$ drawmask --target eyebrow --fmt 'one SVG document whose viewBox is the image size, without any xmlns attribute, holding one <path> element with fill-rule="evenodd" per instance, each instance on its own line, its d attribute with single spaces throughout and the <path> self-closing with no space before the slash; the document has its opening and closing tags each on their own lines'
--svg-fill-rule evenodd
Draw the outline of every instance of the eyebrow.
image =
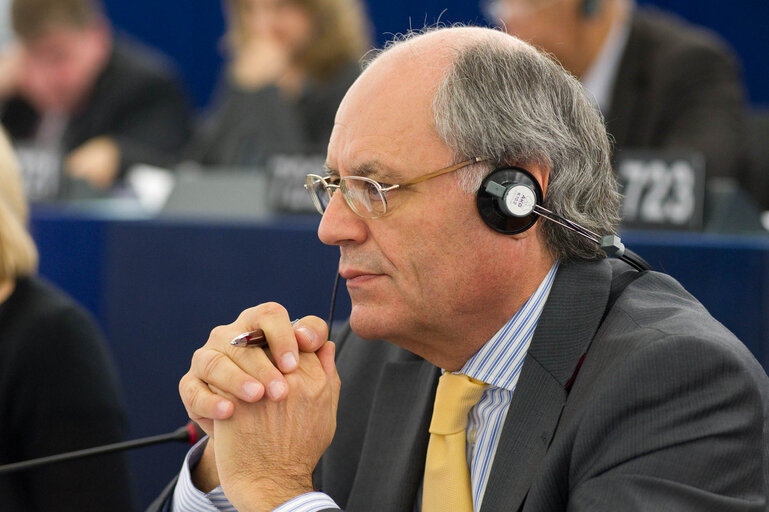
<svg viewBox="0 0 769 512">
<path fill-rule="evenodd" d="M 384 183 L 393 184 L 400 183 L 406 181 L 403 175 L 386 167 L 377 161 L 373 160 L 355 166 L 350 174 L 353 175 L 367 177 Z M 328 175 L 337 176 L 341 174 L 327 163 L 324 166 L 324 170 Z"/>
</svg>

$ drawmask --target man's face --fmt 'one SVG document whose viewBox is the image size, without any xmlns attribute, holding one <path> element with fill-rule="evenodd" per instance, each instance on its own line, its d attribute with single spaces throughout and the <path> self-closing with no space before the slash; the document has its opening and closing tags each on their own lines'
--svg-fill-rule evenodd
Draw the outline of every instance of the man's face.
<svg viewBox="0 0 769 512">
<path fill-rule="evenodd" d="M 245 0 L 244 7 L 245 24 L 251 37 L 271 40 L 284 48 L 291 57 L 295 57 L 306 49 L 311 42 L 315 27 L 315 23 L 309 10 L 293 0 Z"/>
<path fill-rule="evenodd" d="M 319 236 L 323 243 L 340 246 L 340 273 L 346 280 L 352 303 L 351 322 L 353 329 L 364 338 L 384 338 L 429 358 L 431 348 L 418 345 L 445 326 L 475 320 L 483 314 L 493 297 L 504 292 L 496 288 L 494 274 L 498 273 L 500 236 L 485 226 L 477 213 L 474 194 L 463 192 L 456 183 L 457 176 L 452 173 L 388 193 L 388 215 L 377 219 L 363 219 L 351 211 L 340 193 L 334 195 L 319 227 Z M 431 103 L 441 66 L 437 61 L 420 62 L 401 53 L 397 59 L 388 54 L 369 68 L 352 88 L 340 106 L 329 145 L 327 162 L 331 173 L 341 176 L 364 175 L 385 184 L 398 184 L 455 163 L 453 153 L 439 138 L 433 126 Z"/>
<path fill-rule="evenodd" d="M 576 57 L 572 53 L 579 50 L 578 41 L 580 30 L 579 2 L 574 0 L 495 0 L 493 13 L 497 18 L 494 22 L 499 22 L 505 31 L 553 54 L 568 69 L 571 61 Z"/>
<path fill-rule="evenodd" d="M 99 73 L 103 67 L 109 50 L 109 40 L 105 29 L 95 26 L 91 28 L 82 29 L 63 27 L 52 28 L 41 35 L 22 44 L 22 65 L 20 81 L 21 93 L 39 110 L 48 112 L 52 111 L 70 113 L 77 108 L 90 91 Z"/>
</svg>

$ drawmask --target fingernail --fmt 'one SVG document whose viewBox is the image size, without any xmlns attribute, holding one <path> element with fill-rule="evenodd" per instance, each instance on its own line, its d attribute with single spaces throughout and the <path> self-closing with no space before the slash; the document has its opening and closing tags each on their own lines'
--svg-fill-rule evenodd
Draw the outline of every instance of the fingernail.
<svg viewBox="0 0 769 512">
<path fill-rule="evenodd" d="M 285 393 L 287 388 L 285 383 L 278 381 L 272 381 L 269 385 L 269 395 L 273 400 L 277 400 L 281 398 Z"/>
<path fill-rule="evenodd" d="M 297 366 L 297 362 L 296 358 L 292 352 L 288 352 L 282 356 L 281 361 L 282 359 L 282 366 L 284 371 L 293 371 Z"/>
<path fill-rule="evenodd" d="M 228 415 L 230 411 L 230 403 L 226 401 L 220 401 L 216 406 L 219 419 L 220 418 L 222 418 Z"/>
<path fill-rule="evenodd" d="M 257 397 L 263 390 L 263 386 L 259 383 L 254 381 L 247 381 L 243 386 L 243 392 L 245 396 L 249 399 L 253 399 Z"/>
<path fill-rule="evenodd" d="M 317 337 L 316 333 L 312 330 L 304 326 L 300 326 L 296 328 L 296 332 L 301 332 L 304 337 L 313 345 L 317 342 Z"/>
</svg>

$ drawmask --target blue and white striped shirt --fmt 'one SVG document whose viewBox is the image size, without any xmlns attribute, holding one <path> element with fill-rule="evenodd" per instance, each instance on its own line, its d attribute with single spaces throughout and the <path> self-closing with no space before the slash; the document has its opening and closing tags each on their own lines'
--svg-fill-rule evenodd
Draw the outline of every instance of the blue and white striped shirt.
<svg viewBox="0 0 769 512">
<path fill-rule="evenodd" d="M 536 291 L 519 310 L 458 372 L 489 384 L 479 401 L 469 412 L 467 430 L 467 452 L 473 495 L 474 510 L 480 510 L 483 498 L 502 429 L 522 367 L 541 313 L 550 291 L 558 266 L 557 260 Z"/>
<path fill-rule="evenodd" d="M 488 479 L 507 412 L 530 344 L 541 313 L 549 295 L 558 266 L 557 260 L 535 292 L 519 310 L 458 372 L 489 384 L 478 403 L 469 412 L 467 430 L 467 454 L 472 486 L 474 510 L 480 510 Z M 194 466 L 200 460 L 207 438 L 192 448 L 185 459 L 174 493 L 173 512 L 236 512 L 219 487 L 207 494 L 197 490 L 192 483 L 189 468 Z M 277 508 L 272 512 L 317 512 L 325 509 L 338 507 L 330 497 L 320 492 L 312 492 L 297 497 Z M 415 510 L 421 510 L 421 503 L 416 503 Z"/>
</svg>

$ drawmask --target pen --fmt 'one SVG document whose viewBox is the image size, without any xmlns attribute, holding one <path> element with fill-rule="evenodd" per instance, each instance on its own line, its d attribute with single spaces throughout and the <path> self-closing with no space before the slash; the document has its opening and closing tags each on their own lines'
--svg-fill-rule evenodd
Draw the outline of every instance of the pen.
<svg viewBox="0 0 769 512">
<path fill-rule="evenodd" d="M 246 347 L 251 346 L 264 347 L 268 344 L 263 330 L 258 328 L 258 329 L 240 334 L 231 340 L 230 344 L 234 346 L 242 346 Z M 297 318 L 290 323 L 295 324 L 298 320 Z"/>
<path fill-rule="evenodd" d="M 265 347 L 267 344 L 266 338 L 262 329 L 257 329 L 253 331 L 243 333 L 237 336 L 230 341 L 230 344 L 236 346 L 252 346 Z"/>
</svg>

